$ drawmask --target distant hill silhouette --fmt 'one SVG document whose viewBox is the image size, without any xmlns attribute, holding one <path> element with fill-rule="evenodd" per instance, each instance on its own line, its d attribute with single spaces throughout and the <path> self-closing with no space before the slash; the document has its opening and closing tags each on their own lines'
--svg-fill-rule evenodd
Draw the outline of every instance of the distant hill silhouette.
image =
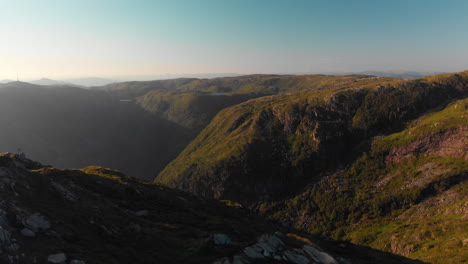
<svg viewBox="0 0 468 264">
<path fill-rule="evenodd" d="M 32 81 L 28 81 L 29 83 L 38 85 L 53 86 L 78 86 L 78 85 L 62 81 L 53 80 L 51 79 L 43 78 L 41 79 Z"/>
</svg>

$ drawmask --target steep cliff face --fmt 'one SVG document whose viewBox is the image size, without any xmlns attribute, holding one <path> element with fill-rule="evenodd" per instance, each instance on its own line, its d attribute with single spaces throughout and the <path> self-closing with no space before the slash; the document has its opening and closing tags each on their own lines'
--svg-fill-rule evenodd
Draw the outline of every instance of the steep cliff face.
<svg viewBox="0 0 468 264">
<path fill-rule="evenodd" d="M 233 204 L 229 206 L 214 200 L 198 198 L 184 192 L 142 182 L 112 170 L 99 167 L 90 167 L 78 170 L 63 170 L 49 167 L 27 159 L 24 155 L 1 153 L 0 161 L 0 263 L 30 264 L 35 263 L 93 263 L 100 264 L 129 263 L 244 263 L 294 263 L 298 259 L 310 261 L 315 259 L 317 263 L 376 263 L 393 264 L 402 263 L 415 264 L 420 262 L 346 243 L 320 240 L 265 220 Z"/>
<path fill-rule="evenodd" d="M 381 85 L 368 94 L 363 102 L 361 107 L 353 119 L 353 128 L 362 130 L 367 134 L 372 135 L 383 133 L 395 132 L 403 129 L 406 122 L 418 117 L 423 112 L 429 110 L 458 98 L 462 98 L 468 94 L 468 71 L 455 74 L 438 75 L 399 84 L 395 86 Z"/>
<path fill-rule="evenodd" d="M 252 202 L 263 196 L 267 197 L 273 193 L 279 198 L 298 188 L 306 181 L 313 181 L 308 174 L 330 169 L 337 165 L 350 146 L 346 140 L 350 136 L 351 119 L 367 92 L 363 89 L 352 89 L 335 93 L 317 93 L 267 97 L 254 100 L 223 110 L 189 147 L 182 153 L 176 161 L 170 164 L 156 180 L 157 182 L 189 190 L 194 193 L 245 202 Z"/>
<path fill-rule="evenodd" d="M 259 211 L 273 218 L 288 222 L 297 228 L 349 240 L 361 244 L 434 263 L 461 263 L 468 257 L 464 249 L 468 232 L 467 188 L 468 164 L 468 99 L 462 99 L 451 104 L 443 110 L 429 114 L 413 122 L 404 131 L 374 140 L 369 154 L 365 154 L 348 168 L 323 177 L 319 183 L 308 186 L 302 194 L 280 203 L 264 203 L 257 207 Z"/>
<path fill-rule="evenodd" d="M 401 128 L 409 121 L 436 107 L 441 106 L 454 99 L 466 96 L 468 84 L 468 72 L 398 83 L 391 85 L 387 83 L 376 88 L 347 89 L 343 87 L 325 90 L 317 90 L 259 98 L 226 109 L 220 112 L 207 127 L 179 156 L 162 171 L 155 181 L 170 186 L 185 189 L 197 194 L 219 198 L 235 200 L 247 204 L 293 194 L 306 184 L 316 182 L 330 170 L 336 170 L 346 164 L 364 150 L 370 139 L 377 135 L 386 134 Z"/>
</svg>

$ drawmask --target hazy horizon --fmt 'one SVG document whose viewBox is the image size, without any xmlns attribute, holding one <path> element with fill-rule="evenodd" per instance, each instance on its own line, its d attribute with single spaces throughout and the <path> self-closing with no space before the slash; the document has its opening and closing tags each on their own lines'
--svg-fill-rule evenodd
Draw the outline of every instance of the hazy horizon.
<svg viewBox="0 0 468 264">
<path fill-rule="evenodd" d="M 366 0 L 358 1 L 244 1 L 128 1 L 88 0 L 69 2 L 55 0 L 33 1 L 0 1 L 3 13 L 0 19 L 0 29 L 6 41 L 0 42 L 0 79 L 31 80 L 46 78 L 61 80 L 94 76 L 116 80 L 139 79 L 149 79 L 159 76 L 170 76 L 226 74 L 281 73 L 287 74 L 308 73 L 379 71 L 455 72 L 468 69 L 468 36 L 466 26 L 468 22 L 468 2 L 459 0 L 440 1 L 426 0 L 379 2 Z"/>
</svg>

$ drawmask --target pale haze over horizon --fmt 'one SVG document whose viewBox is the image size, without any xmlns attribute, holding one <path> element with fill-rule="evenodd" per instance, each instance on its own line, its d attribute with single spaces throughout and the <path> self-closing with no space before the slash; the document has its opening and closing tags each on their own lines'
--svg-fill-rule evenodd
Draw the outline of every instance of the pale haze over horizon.
<svg viewBox="0 0 468 264">
<path fill-rule="evenodd" d="M 278 0 L 242 0 L 230 1 L 210 0 L 190 1 L 174 0 L 168 1 L 92 0 L 68 1 L 52 0 L 32 1 L 18 0 L 12 1 L 0 0 L 1 15 L 0 20 L 0 79 L 16 79 L 18 75 L 23 79 L 51 78 L 58 79 L 87 77 L 91 76 L 117 79 L 169 75 L 230 73 L 246 74 L 255 73 L 286 73 L 384 71 L 452 72 L 468 70 L 468 0 L 403 0 L 387 1 L 365 0 L 304 1 Z"/>
</svg>

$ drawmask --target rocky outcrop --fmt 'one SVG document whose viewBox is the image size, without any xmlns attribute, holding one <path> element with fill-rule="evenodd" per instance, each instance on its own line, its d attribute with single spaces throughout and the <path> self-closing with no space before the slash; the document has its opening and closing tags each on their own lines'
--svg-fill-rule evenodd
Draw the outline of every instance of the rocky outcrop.
<svg viewBox="0 0 468 264">
<path fill-rule="evenodd" d="M 257 238 L 257 242 L 246 247 L 242 250 L 231 257 L 223 257 L 211 263 L 216 264 L 241 264 L 272 263 L 305 264 L 339 264 L 362 263 L 373 263 L 373 257 L 369 255 L 367 259 L 362 259 L 358 261 L 353 256 L 347 255 L 346 257 L 340 256 L 336 257 L 326 251 L 319 246 L 313 243 L 309 239 L 293 234 L 289 234 L 285 235 L 279 231 L 272 234 L 264 234 Z M 408 263 L 413 262 L 405 259 L 400 259 L 401 263 Z M 345 249 L 349 246 L 345 244 L 341 244 L 341 249 Z M 383 263 L 389 260 L 385 259 L 377 263 Z M 423 263 L 419 261 L 413 261 L 416 263 Z"/>
<path fill-rule="evenodd" d="M 62 253 L 58 253 L 58 254 L 49 255 L 47 260 L 48 260 L 49 263 L 62 264 L 64 264 L 66 262 L 67 258 L 66 254 Z"/>
<path fill-rule="evenodd" d="M 212 263 L 215 264 L 226 264 L 249 263 L 267 263 L 276 262 L 296 264 L 307 264 L 311 263 L 322 264 L 328 264 L 349 263 L 341 257 L 339 262 L 329 254 L 306 243 L 293 237 L 288 237 L 278 231 L 274 235 L 270 234 L 265 234 L 258 238 L 257 243 L 245 248 L 242 253 L 235 255 L 231 258 L 223 258 Z"/>
<path fill-rule="evenodd" d="M 228 235 L 224 234 L 214 234 L 213 236 L 213 240 L 214 244 L 219 245 L 228 245 L 232 244 L 232 240 L 231 239 Z"/>
<path fill-rule="evenodd" d="M 420 155 L 435 155 L 443 157 L 454 157 L 468 160 L 468 126 L 463 127 L 459 127 L 437 133 L 437 134 L 428 135 L 420 139 L 414 141 L 404 146 L 392 149 L 388 156 L 386 157 L 387 161 L 398 162 L 404 159 Z M 433 125 L 437 127 L 437 124 Z"/>
</svg>

